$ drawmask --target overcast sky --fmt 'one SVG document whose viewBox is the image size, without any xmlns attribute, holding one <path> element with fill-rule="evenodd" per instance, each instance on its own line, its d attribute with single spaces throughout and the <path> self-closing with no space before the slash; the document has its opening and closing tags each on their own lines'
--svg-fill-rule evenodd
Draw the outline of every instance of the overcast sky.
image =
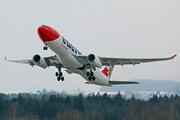
<svg viewBox="0 0 180 120">
<path fill-rule="evenodd" d="M 84 79 L 78 75 L 74 74 L 70 75 L 63 70 L 62 70 L 65 78 L 65 82 L 57 82 L 56 78 L 54 74 L 58 69 L 51 67 L 45 70 L 37 66 L 33 67 L 27 65 L 12 63 L 4 61 L 5 56 L 9 59 L 30 59 L 37 53 L 43 56 L 50 56 L 55 54 L 51 50 L 43 51 L 43 44 L 37 34 L 37 29 L 40 25 L 45 24 L 51 26 L 74 45 L 79 51 L 86 55 L 92 53 L 99 56 L 108 57 L 142 58 L 165 57 L 169 57 L 175 54 L 180 55 L 180 0 L 151 0 L 147 1 L 143 0 L 108 0 L 91 0 L 87 1 L 81 0 L 76 1 L 72 0 L 63 1 L 59 0 L 50 1 L 44 0 L 35 1 L 37 0 L 26 1 L 20 0 L 13 1 L 7 0 L 1 0 L 0 5 L 0 76 L 0 92 L 9 92 L 13 91 L 20 92 L 32 92 L 34 89 L 34 85 L 36 85 L 36 90 L 45 88 L 49 90 L 61 91 L 64 90 L 71 93 L 79 88 L 84 91 L 89 92 L 93 91 L 97 92 L 100 87 L 95 85 L 86 85 Z M 112 75 L 112 80 L 152 79 L 165 80 L 175 80 L 180 82 L 180 58 L 178 55 L 174 60 L 170 61 L 143 64 L 135 66 L 116 66 Z"/>
</svg>

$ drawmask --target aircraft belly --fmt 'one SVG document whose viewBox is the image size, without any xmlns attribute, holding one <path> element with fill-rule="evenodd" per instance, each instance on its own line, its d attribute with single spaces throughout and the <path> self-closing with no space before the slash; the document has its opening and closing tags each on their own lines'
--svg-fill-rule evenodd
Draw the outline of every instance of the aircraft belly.
<svg viewBox="0 0 180 120">
<path fill-rule="evenodd" d="M 72 57 L 71 51 L 67 50 L 62 46 L 62 41 L 61 43 L 62 39 L 61 41 L 62 38 L 58 38 L 57 40 L 52 41 L 48 43 L 48 47 L 59 56 L 60 59 L 64 66 L 70 69 L 75 73 L 81 74 L 80 73 L 80 71 L 76 68 L 78 68 L 82 67 L 82 63 L 81 65 L 74 57 L 73 55 Z"/>
<path fill-rule="evenodd" d="M 74 73 L 79 73 L 80 75 L 80 71 L 76 68 L 78 68 L 82 67 L 82 64 L 79 63 L 79 62 L 74 58 L 75 57 L 70 54 L 63 57 L 60 57 L 60 58 L 62 62 L 66 67 L 71 69 Z"/>
<path fill-rule="evenodd" d="M 85 75 L 87 74 L 81 74 L 81 76 L 89 82 L 92 82 L 90 83 L 102 86 L 111 86 L 109 85 L 109 81 L 101 72 L 101 70 L 100 72 L 97 68 L 94 72 L 94 69 L 93 72 L 95 77 L 95 81 L 91 80 L 91 81 L 88 80 L 88 76 Z"/>
</svg>

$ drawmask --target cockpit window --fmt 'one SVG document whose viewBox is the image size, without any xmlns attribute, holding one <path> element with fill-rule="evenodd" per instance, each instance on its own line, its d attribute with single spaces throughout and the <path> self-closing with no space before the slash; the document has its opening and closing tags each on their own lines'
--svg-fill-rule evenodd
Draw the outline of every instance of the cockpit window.
<svg viewBox="0 0 180 120">
<path fill-rule="evenodd" d="M 46 26 L 41 25 L 43 26 L 40 27 L 45 27 L 47 29 L 49 28 Z"/>
</svg>

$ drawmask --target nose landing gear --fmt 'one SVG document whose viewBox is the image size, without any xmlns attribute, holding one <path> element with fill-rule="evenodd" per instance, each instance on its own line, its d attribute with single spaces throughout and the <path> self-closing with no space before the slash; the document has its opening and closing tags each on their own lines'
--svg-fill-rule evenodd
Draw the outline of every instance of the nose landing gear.
<svg viewBox="0 0 180 120">
<path fill-rule="evenodd" d="M 49 47 L 45 46 L 44 45 L 43 50 L 48 50 L 48 48 Z"/>
</svg>

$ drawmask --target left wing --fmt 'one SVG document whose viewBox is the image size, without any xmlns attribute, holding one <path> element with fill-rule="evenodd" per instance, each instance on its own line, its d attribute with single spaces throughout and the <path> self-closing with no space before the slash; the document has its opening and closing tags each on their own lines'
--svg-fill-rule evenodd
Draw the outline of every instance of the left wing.
<svg viewBox="0 0 180 120">
<path fill-rule="evenodd" d="M 122 65 L 120 66 L 129 65 L 134 65 L 143 63 L 152 62 L 163 61 L 170 60 L 174 59 L 177 55 L 176 54 L 170 57 L 164 58 L 114 58 L 104 57 L 100 57 L 98 56 L 103 66 L 110 65 Z M 87 57 L 89 56 L 79 55 L 75 55 L 77 56 L 73 56 L 82 64 L 85 65 L 89 64 L 87 60 Z"/>
<path fill-rule="evenodd" d="M 44 58 L 44 59 L 47 65 L 50 66 L 54 66 L 60 64 L 62 65 L 61 61 L 60 61 L 56 55 L 53 56 L 45 57 Z M 32 66 L 32 68 L 35 64 L 36 65 L 34 61 L 33 60 L 33 59 L 18 60 L 7 60 L 6 56 L 5 59 L 5 60 L 11 62 L 19 63 L 28 64 Z"/>
</svg>

